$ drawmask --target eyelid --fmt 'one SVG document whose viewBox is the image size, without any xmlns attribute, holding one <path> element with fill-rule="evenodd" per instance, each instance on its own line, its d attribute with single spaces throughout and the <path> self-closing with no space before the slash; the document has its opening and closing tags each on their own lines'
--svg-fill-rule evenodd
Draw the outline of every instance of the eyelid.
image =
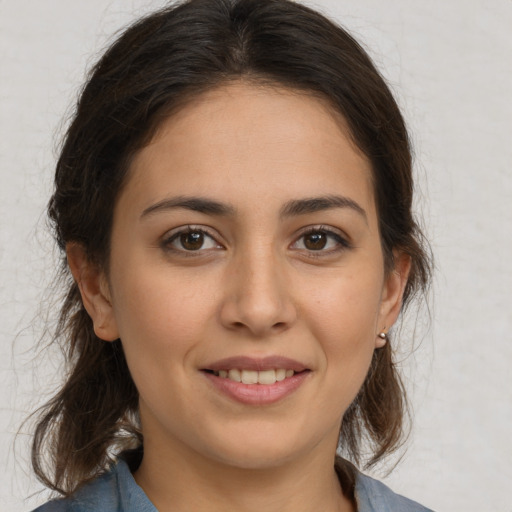
<svg viewBox="0 0 512 512">
<path fill-rule="evenodd" d="M 220 235 L 214 230 L 207 226 L 189 224 L 174 228 L 166 232 L 161 238 L 160 244 L 164 250 L 186 256 L 197 256 L 213 250 L 225 249 L 224 243 L 219 242 Z M 292 249 L 301 239 L 309 234 L 318 233 L 323 233 L 336 241 L 337 247 L 325 250 L 325 249 L 314 250 L 305 248 L 295 248 L 295 250 L 307 253 L 309 257 L 319 257 L 331 255 L 337 253 L 353 248 L 350 238 L 340 229 L 325 225 L 311 225 L 303 228 L 295 235 L 294 240 L 290 245 Z M 199 232 L 212 239 L 218 247 L 205 249 L 189 250 L 172 247 L 171 243 L 181 235 L 189 232 Z"/>
<path fill-rule="evenodd" d="M 335 239 L 339 245 L 336 249 L 320 250 L 311 250 L 305 249 L 311 256 L 318 257 L 322 256 L 322 252 L 325 255 L 353 248 L 350 238 L 340 229 L 325 225 L 313 225 L 311 226 L 307 226 L 301 229 L 291 245 L 292 247 L 306 235 L 316 233 L 323 233 Z"/>
<path fill-rule="evenodd" d="M 205 252 L 212 250 L 211 248 L 207 249 L 199 249 L 195 251 L 175 248 L 171 246 L 172 242 L 177 239 L 180 235 L 193 232 L 199 232 L 212 239 L 218 247 L 214 249 L 224 248 L 224 245 L 219 240 L 220 236 L 216 233 L 211 232 L 214 231 L 205 225 L 195 225 L 189 224 L 187 225 L 183 225 L 172 229 L 166 232 L 161 238 L 160 244 L 164 250 L 181 254 L 188 256 L 197 256 Z"/>
</svg>

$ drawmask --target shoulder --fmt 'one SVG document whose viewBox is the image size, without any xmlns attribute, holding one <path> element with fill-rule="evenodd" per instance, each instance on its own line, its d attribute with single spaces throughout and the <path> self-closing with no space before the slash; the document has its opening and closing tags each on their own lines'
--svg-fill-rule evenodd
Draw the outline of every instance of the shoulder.
<svg viewBox="0 0 512 512">
<path fill-rule="evenodd" d="M 71 497 L 57 499 L 50 501 L 32 512 L 83 512 L 95 510 L 101 510 L 107 512 L 117 512 L 119 507 L 118 476 L 117 467 L 80 488 Z"/>
<path fill-rule="evenodd" d="M 359 472 L 356 477 L 355 494 L 359 512 L 433 512 L 430 510 L 416 502 L 395 493 L 388 487 L 381 482 Z"/>
<path fill-rule="evenodd" d="M 106 473 L 80 488 L 71 497 L 52 500 L 32 512 L 91 512 L 100 510 L 104 512 L 126 512 L 134 510 L 142 512 L 156 512 L 156 508 L 151 503 L 143 491 L 136 483 L 125 461 L 119 461 Z"/>
</svg>

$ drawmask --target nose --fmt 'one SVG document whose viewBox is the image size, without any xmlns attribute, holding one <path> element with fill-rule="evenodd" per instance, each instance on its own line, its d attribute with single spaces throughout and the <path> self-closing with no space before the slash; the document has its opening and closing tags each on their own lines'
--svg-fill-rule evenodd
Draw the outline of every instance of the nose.
<svg viewBox="0 0 512 512">
<path fill-rule="evenodd" d="M 284 269 L 285 264 L 276 257 L 271 248 L 260 249 L 233 260 L 227 273 L 227 281 L 219 318 L 226 329 L 244 331 L 254 337 L 261 338 L 289 329 L 297 319 L 297 312 L 287 280 Z"/>
</svg>

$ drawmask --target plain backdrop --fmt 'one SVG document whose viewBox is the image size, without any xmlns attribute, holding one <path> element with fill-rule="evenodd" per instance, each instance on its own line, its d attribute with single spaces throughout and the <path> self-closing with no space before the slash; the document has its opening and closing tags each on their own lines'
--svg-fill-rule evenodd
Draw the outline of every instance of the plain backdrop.
<svg viewBox="0 0 512 512">
<path fill-rule="evenodd" d="M 385 477 L 385 467 L 375 473 L 394 489 L 438 511 L 511 512 L 510 487 L 512 480 L 512 181 L 512 0 L 317 0 L 311 3 L 350 29 L 368 49 L 397 96 L 413 136 L 418 184 L 417 210 L 421 214 L 436 257 L 434 296 L 430 309 L 404 329 L 404 338 L 415 329 L 416 350 L 403 350 L 403 368 L 414 411 L 414 427 L 408 450 L 392 474 Z M 25 511 L 44 501 L 45 494 L 35 494 L 40 488 L 28 469 L 30 429 L 25 425 L 13 442 L 24 417 L 47 398 L 59 379 L 58 355 L 33 350 L 45 326 L 45 313 L 38 305 L 48 292 L 57 256 L 45 225 L 44 208 L 50 194 L 56 147 L 85 72 L 117 30 L 136 17 L 165 3 L 157 0 L 0 0 L 0 462 L 0 510 Z"/>
</svg>

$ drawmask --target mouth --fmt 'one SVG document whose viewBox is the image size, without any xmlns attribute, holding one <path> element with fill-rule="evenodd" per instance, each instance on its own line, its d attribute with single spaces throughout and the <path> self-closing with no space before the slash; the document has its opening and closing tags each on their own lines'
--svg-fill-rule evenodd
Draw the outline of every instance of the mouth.
<svg viewBox="0 0 512 512">
<path fill-rule="evenodd" d="M 296 372 L 291 369 L 281 368 L 262 370 L 261 371 L 235 368 L 228 369 L 214 370 L 203 370 L 209 373 L 214 375 L 214 376 L 240 383 L 247 384 L 273 385 L 277 382 L 281 382 L 288 378 L 292 377 L 297 373 L 301 373 L 309 370 L 304 370 L 301 372 Z"/>
<path fill-rule="evenodd" d="M 221 394 L 242 403 L 252 405 L 263 405 L 275 403 L 295 392 L 307 379 L 312 370 L 302 363 L 292 359 L 280 356 L 256 357 L 237 356 L 213 362 L 205 366 L 201 371 Z"/>
</svg>

